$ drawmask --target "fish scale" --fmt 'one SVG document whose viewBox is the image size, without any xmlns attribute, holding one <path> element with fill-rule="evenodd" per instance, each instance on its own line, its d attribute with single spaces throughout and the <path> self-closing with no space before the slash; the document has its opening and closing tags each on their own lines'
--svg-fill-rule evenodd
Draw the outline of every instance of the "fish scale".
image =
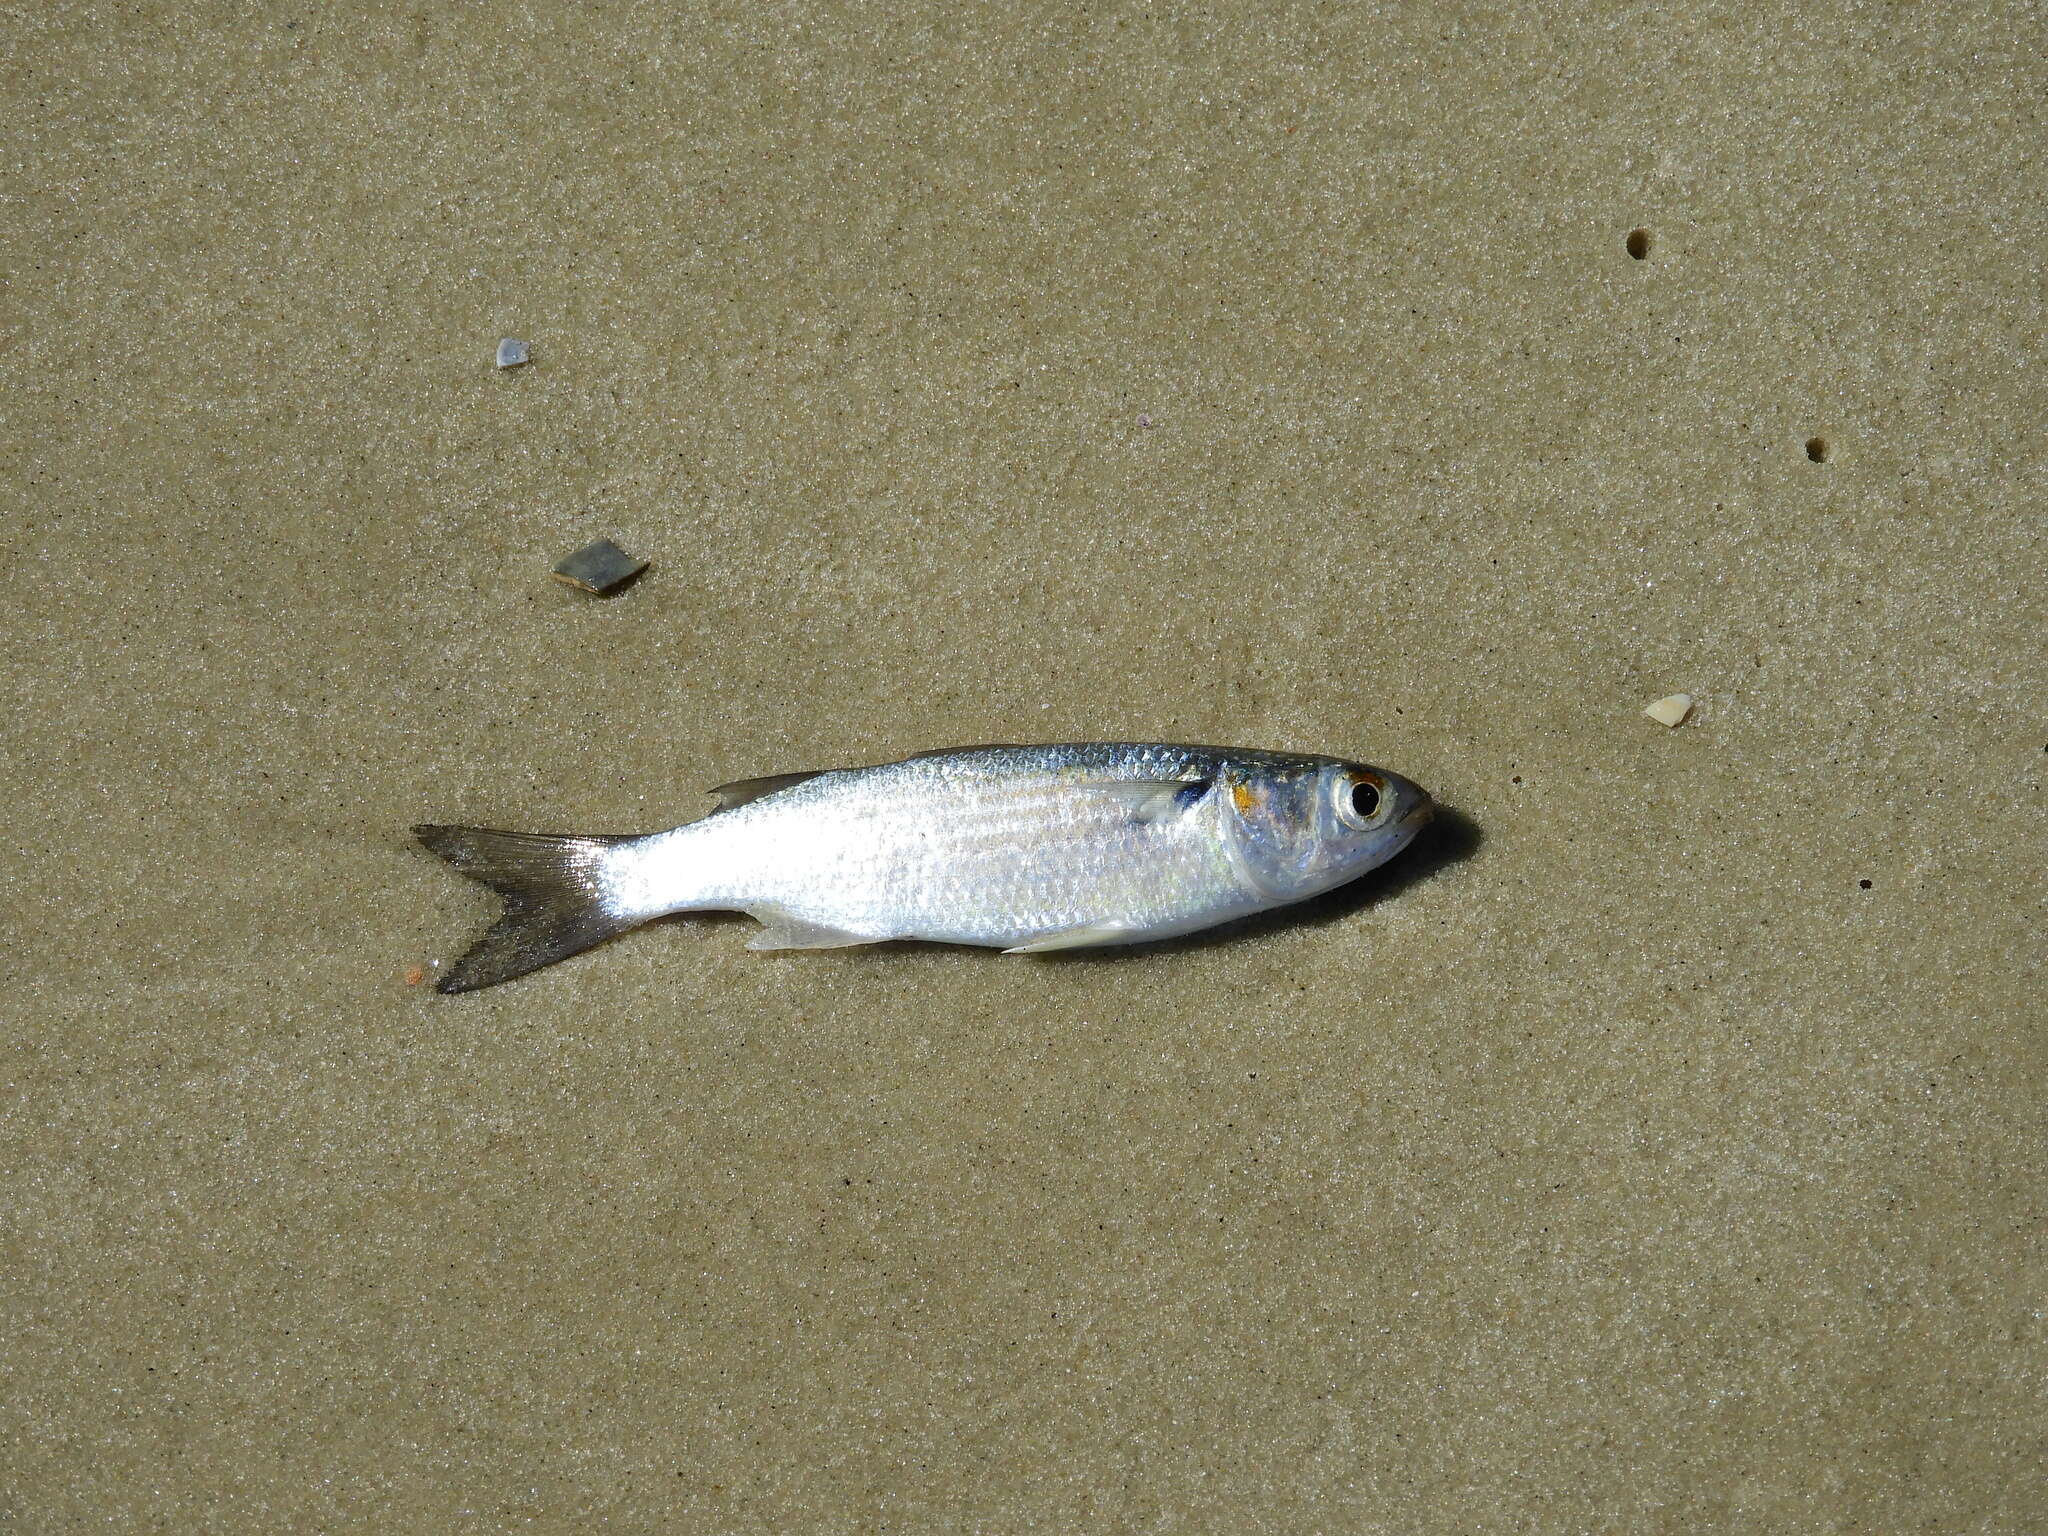
<svg viewBox="0 0 2048 1536">
<path fill-rule="evenodd" d="M 1071 924 L 1092 908 L 1115 905 L 1143 917 L 1204 879 L 1220 889 L 1231 880 L 1227 861 L 1212 842 L 1177 836 L 1175 829 L 1137 825 L 1123 803 L 1076 793 L 1071 777 L 1015 762 L 1013 774 L 945 774 L 936 764 L 918 763 L 910 774 L 830 774 L 776 797 L 677 830 L 647 849 L 646 886 L 626 900 L 672 910 L 723 902 L 788 914 L 877 938 L 910 934 L 988 942 Z"/>
<path fill-rule="evenodd" d="M 1400 775 L 1336 757 L 1156 743 L 1083 743 L 953 749 L 879 765 L 749 780 L 721 787 L 721 806 L 696 822 L 641 837 L 518 834 L 433 825 L 415 829 L 425 844 L 506 897 L 505 915 L 439 984 L 445 992 L 490 985 L 556 961 L 657 916 L 693 910 L 741 909 L 764 924 L 750 948 L 826 948 L 911 938 L 1034 951 L 1165 938 L 1326 891 L 1394 855 L 1430 817 L 1429 795 Z"/>
</svg>

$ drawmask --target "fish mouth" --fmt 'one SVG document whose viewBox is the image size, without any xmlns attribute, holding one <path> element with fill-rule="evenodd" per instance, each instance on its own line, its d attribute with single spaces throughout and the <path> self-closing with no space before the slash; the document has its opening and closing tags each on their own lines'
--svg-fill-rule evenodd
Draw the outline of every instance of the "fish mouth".
<svg viewBox="0 0 2048 1536">
<path fill-rule="evenodd" d="M 1436 814 L 1436 807 L 1432 798 L 1425 794 L 1400 817 L 1396 825 L 1412 835 L 1430 823 Z"/>
</svg>

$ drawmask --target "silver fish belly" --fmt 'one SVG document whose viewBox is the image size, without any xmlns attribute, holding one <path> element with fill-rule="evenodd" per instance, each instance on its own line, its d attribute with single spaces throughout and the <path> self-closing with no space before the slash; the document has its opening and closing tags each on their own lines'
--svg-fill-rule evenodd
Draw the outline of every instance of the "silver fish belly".
<svg viewBox="0 0 2048 1536">
<path fill-rule="evenodd" d="M 721 805 L 706 817 L 661 833 L 627 837 L 524 834 L 441 826 L 415 828 L 423 844 L 505 897 L 505 915 L 437 985 L 444 993 L 472 990 L 536 970 L 658 916 L 692 910 L 744 910 L 764 924 L 751 949 L 826 948 L 910 938 L 1032 952 L 1173 937 L 1314 895 L 1354 878 L 1396 854 L 1431 817 L 1430 796 L 1399 774 L 1332 757 L 1168 744 L 1085 743 L 975 747 L 921 754 L 895 763 L 750 780 L 720 787 Z"/>
</svg>

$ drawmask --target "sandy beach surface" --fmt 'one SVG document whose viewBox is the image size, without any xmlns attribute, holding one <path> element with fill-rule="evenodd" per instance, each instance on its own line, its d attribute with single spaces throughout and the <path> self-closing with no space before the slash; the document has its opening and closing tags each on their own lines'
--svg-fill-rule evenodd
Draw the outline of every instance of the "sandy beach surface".
<svg viewBox="0 0 2048 1536">
<path fill-rule="evenodd" d="M 2048 1509 L 2043 949 L 2048 54 L 2039 14 L 2015 5 L 961 7 L 935 4 L 354 8 L 50 2 L 0 17 L 0 555 L 0 997 L 0 1520 L 9 1530 L 899 1532 L 2024 1532 Z M 431 991 L 493 903 L 408 840 L 411 822 L 638 832 L 696 817 L 719 781 L 989 740 L 1210 741 L 1361 756 L 1419 779 L 1455 814 L 1342 898 L 1202 942 L 1037 960 L 931 946 L 760 956 L 744 919 L 670 920 L 520 982 L 458 999 Z M 549 580 L 554 561 L 602 536 L 652 565 L 609 599 Z M 1641 712 L 1676 691 L 1698 700 L 1677 729 Z"/>
</svg>

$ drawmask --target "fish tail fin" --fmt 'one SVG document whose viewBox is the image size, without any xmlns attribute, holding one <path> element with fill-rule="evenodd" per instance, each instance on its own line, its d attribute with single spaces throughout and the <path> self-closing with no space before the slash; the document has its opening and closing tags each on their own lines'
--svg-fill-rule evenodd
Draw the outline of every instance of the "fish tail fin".
<svg viewBox="0 0 2048 1536">
<path fill-rule="evenodd" d="M 530 834 L 467 827 L 422 825 L 412 828 L 422 845 L 504 898 L 503 914 L 435 986 L 440 993 L 460 993 L 507 981 L 582 952 L 637 925 L 651 913 L 615 910 L 609 896 L 606 866 L 613 848 L 639 840 L 638 836 Z"/>
</svg>

